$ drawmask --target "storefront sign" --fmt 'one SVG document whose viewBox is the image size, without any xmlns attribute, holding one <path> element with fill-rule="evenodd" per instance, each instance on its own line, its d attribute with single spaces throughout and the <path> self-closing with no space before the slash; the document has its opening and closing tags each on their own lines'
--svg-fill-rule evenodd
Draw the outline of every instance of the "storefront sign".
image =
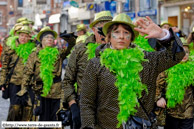
<svg viewBox="0 0 194 129">
<path fill-rule="evenodd" d="M 138 13 L 138 16 L 142 17 L 149 16 L 156 16 L 157 14 L 157 9 L 154 9 L 152 10 L 139 11 Z"/>
<path fill-rule="evenodd" d="M 79 6 L 79 4 L 75 1 L 71 1 L 70 4 L 72 6 L 78 8 Z"/>
<path fill-rule="evenodd" d="M 131 18 L 135 18 L 136 14 L 134 13 L 125 13 Z"/>
</svg>

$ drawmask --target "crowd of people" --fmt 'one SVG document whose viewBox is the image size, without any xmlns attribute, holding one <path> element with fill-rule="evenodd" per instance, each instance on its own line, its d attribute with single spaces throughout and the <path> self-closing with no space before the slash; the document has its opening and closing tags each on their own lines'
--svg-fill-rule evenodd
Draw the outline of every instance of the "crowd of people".
<svg viewBox="0 0 194 129">
<path fill-rule="evenodd" d="M 93 33 L 87 32 L 87 27 L 83 24 L 77 25 L 76 34 L 63 32 L 59 34 L 47 26 L 43 27 L 38 33 L 32 27 L 34 22 L 24 17 L 19 18 L 7 37 L 3 41 L 3 45 L 1 57 L 2 68 L 0 74 L 0 87 L 4 99 L 10 99 L 10 106 L 7 121 L 62 121 L 63 127 L 69 126 L 73 129 L 123 129 L 153 129 L 163 125 L 165 129 L 193 129 L 194 89 L 194 47 L 193 43 L 194 37 L 194 32 L 187 37 L 183 32 L 166 21 L 160 25 L 155 24 L 149 17 L 140 17 L 134 23 L 126 13 L 121 13 L 113 17 L 109 11 L 103 11 L 96 14 L 94 19 L 89 26 Z M 68 60 L 65 69 L 64 78 L 61 78 L 64 59 Z M 69 45 L 61 45 L 65 41 Z"/>
</svg>

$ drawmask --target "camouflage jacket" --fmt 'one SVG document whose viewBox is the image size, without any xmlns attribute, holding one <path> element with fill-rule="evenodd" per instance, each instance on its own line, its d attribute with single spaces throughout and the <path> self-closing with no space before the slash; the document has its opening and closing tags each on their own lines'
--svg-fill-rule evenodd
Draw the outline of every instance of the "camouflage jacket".
<svg viewBox="0 0 194 129">
<path fill-rule="evenodd" d="M 83 79 L 81 96 L 80 103 L 81 114 L 82 128 L 87 127 L 98 129 L 115 129 L 118 122 L 117 117 L 119 112 L 118 97 L 118 90 L 115 84 L 116 79 L 114 73 L 110 72 L 107 68 L 101 65 L 100 60 L 99 54 L 97 54 L 97 58 L 94 58 L 90 60 L 87 66 Z M 143 90 L 142 95 L 141 101 L 148 113 L 149 114 L 153 109 L 155 101 L 156 81 L 158 74 L 163 71 L 173 66 L 181 61 L 185 54 L 180 39 L 173 34 L 176 38 L 171 38 L 165 41 L 161 44 L 167 43 L 166 50 L 162 51 L 154 52 L 144 52 L 144 58 L 150 61 L 142 63 L 143 69 L 140 73 L 140 78 L 141 76 L 142 83 L 147 85 L 148 94 Z M 147 116 L 141 106 L 139 106 L 135 115 L 144 119 L 148 120 Z M 172 52 L 173 45 L 176 40 L 177 45 L 183 50 L 174 54 L 173 56 L 173 50 Z M 103 43 L 101 51 L 107 48 L 111 48 L 109 44 L 103 46 Z M 174 60 L 173 59 L 174 56 Z"/>
<path fill-rule="evenodd" d="M 86 39 L 85 43 L 82 43 L 75 46 L 73 51 L 72 51 L 70 56 L 68 60 L 68 63 L 65 70 L 64 81 L 64 100 L 66 102 L 68 102 L 72 100 L 76 100 L 76 96 L 79 95 L 80 95 L 82 80 L 84 71 L 85 71 L 86 66 L 88 62 L 88 55 L 86 54 L 87 46 L 88 43 L 95 43 L 95 38 L 93 34 Z M 77 81 L 77 93 L 75 93 L 75 89 L 74 85 Z"/>
<path fill-rule="evenodd" d="M 2 64 L 2 68 L 0 80 L 0 85 L 2 85 L 6 83 L 6 78 L 8 74 L 13 67 L 18 57 L 18 56 L 15 51 L 16 50 L 12 50 L 9 46 L 7 46 L 5 42 L 4 45 L 3 50 L 1 58 Z M 21 58 L 20 57 L 16 65 L 12 75 L 9 83 L 16 84 L 14 85 L 18 85 L 20 86 L 22 82 L 23 72 L 25 66 L 23 62 L 22 63 L 23 59 Z M 19 44 L 18 40 L 17 39 L 16 42 L 16 48 Z"/>
<path fill-rule="evenodd" d="M 189 87 L 185 90 L 184 101 L 183 99 L 182 104 L 178 104 L 174 107 L 176 108 L 167 108 L 167 114 L 168 114 L 173 117 L 175 118 L 182 119 L 188 119 L 193 118 L 194 105 L 193 94 L 193 87 L 191 86 Z M 166 89 L 165 91 L 167 84 L 165 78 L 167 78 L 167 74 L 166 76 L 164 72 L 161 72 L 157 79 L 156 97 L 156 101 L 160 99 L 162 97 L 166 98 L 165 97 L 165 95 Z"/>
<path fill-rule="evenodd" d="M 18 95 L 23 95 L 27 90 L 28 86 L 32 85 L 31 84 L 32 79 L 33 81 L 32 89 L 37 93 L 35 94 L 41 94 L 43 83 L 41 78 L 40 77 L 40 65 L 41 65 L 39 57 L 38 59 L 38 54 L 41 49 L 42 51 L 42 47 L 38 46 L 36 50 L 35 51 L 31 53 L 24 69 L 24 73 L 22 81 L 22 89 Z M 69 53 L 70 51 L 69 49 L 73 48 L 71 47 L 67 49 L 66 48 L 59 50 L 59 55 L 57 59 L 55 64 L 54 65 L 55 68 L 53 72 L 54 77 L 53 82 L 53 86 L 52 84 L 51 89 L 49 93 L 46 97 L 46 98 L 50 98 L 57 99 L 61 98 L 62 85 L 61 81 L 62 65 L 63 60 L 64 60 Z"/>
</svg>

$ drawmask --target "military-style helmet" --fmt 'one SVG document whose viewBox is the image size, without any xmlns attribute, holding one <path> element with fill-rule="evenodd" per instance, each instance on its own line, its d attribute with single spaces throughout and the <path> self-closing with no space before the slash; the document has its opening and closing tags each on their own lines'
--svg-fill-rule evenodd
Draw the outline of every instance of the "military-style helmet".
<svg viewBox="0 0 194 129">
<path fill-rule="evenodd" d="M 30 24 L 34 25 L 34 21 L 30 20 L 28 20 L 29 24 Z"/>
<path fill-rule="evenodd" d="M 168 21 L 163 21 L 165 22 L 162 22 L 160 26 L 162 27 L 162 26 L 167 24 L 168 25 L 171 27 L 172 27 L 172 23 L 171 25 Z"/>
<path fill-rule="evenodd" d="M 25 17 L 20 17 L 22 18 L 17 19 L 17 23 L 21 23 L 23 21 L 27 21 L 29 20 Z"/>
<path fill-rule="evenodd" d="M 49 26 L 45 26 L 45 27 L 41 29 L 37 36 L 37 40 L 40 42 L 43 34 L 48 33 L 52 33 L 55 39 L 57 38 L 57 33 L 51 29 L 50 28 Z"/>
<path fill-rule="evenodd" d="M 16 23 L 13 28 L 14 30 L 14 32 L 16 32 L 20 30 L 22 28 L 23 24 L 19 23 Z"/>
<path fill-rule="evenodd" d="M 28 26 L 22 26 L 22 27 L 18 32 L 17 30 L 18 35 L 20 33 L 25 33 L 30 35 L 32 32 L 31 28 Z"/>
<path fill-rule="evenodd" d="M 19 23 L 23 24 L 24 26 L 28 26 L 30 24 L 29 21 L 23 21 Z"/>
<path fill-rule="evenodd" d="M 91 28 L 97 24 L 98 23 L 102 21 L 111 21 L 113 18 L 110 11 L 102 11 L 96 14 L 95 15 L 94 21 L 88 26 Z"/>
<path fill-rule="evenodd" d="M 83 24 L 78 24 L 77 27 L 76 31 L 86 30 L 86 26 Z"/>
</svg>

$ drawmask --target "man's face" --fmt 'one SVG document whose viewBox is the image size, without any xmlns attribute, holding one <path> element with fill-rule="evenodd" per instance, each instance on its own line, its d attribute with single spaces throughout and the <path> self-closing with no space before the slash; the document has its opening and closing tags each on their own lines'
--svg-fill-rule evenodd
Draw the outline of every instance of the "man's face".
<svg viewBox="0 0 194 129">
<path fill-rule="evenodd" d="M 54 35 L 48 34 L 44 36 L 42 40 L 42 44 L 43 48 L 48 47 L 53 47 L 54 46 L 54 42 L 55 38 L 52 36 Z"/>
<path fill-rule="evenodd" d="M 96 39 L 97 44 L 98 43 L 107 43 L 105 41 L 105 37 L 99 34 L 98 32 L 98 28 L 103 27 L 106 22 L 101 22 L 103 23 L 99 23 L 92 28 L 93 31 Z"/>
<path fill-rule="evenodd" d="M 120 24 L 116 30 L 112 30 L 111 35 L 110 41 L 113 48 L 114 49 L 123 49 L 128 48 L 131 42 L 132 34 L 121 25 Z"/>
<path fill-rule="evenodd" d="M 167 24 L 165 24 L 160 28 L 168 30 L 170 29 L 170 26 Z"/>
<path fill-rule="evenodd" d="M 25 33 L 19 33 L 19 42 L 20 44 L 24 44 L 27 43 L 30 38 L 29 34 Z"/>
<path fill-rule="evenodd" d="M 183 46 L 185 52 L 185 56 L 183 58 L 181 62 L 185 62 L 188 61 L 189 57 L 189 50 L 188 46 Z"/>
</svg>

